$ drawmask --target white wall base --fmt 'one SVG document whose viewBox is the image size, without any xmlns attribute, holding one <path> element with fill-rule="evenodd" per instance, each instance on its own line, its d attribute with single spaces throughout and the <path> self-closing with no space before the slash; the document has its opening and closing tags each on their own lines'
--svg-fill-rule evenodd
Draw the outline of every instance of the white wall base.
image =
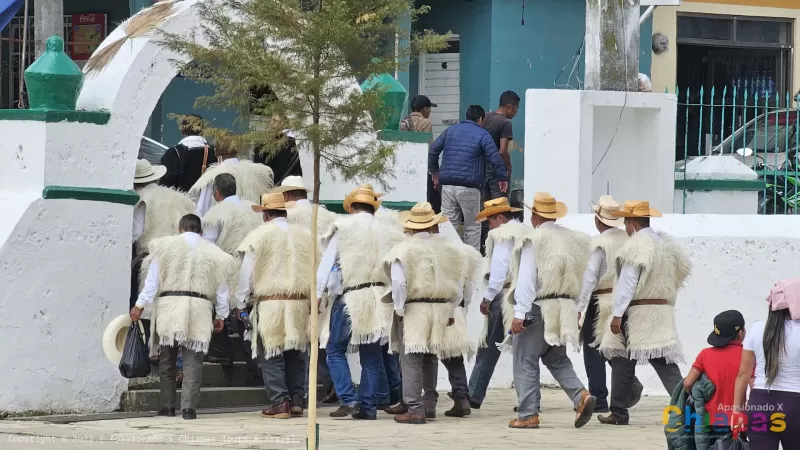
<svg viewBox="0 0 800 450">
<path fill-rule="evenodd" d="M 604 194 L 609 193 L 619 200 L 634 199 L 650 200 L 650 205 L 666 213 L 672 212 L 674 183 L 674 150 L 677 98 L 671 94 L 540 89 L 531 89 L 526 92 L 525 192 L 528 200 L 538 191 L 547 191 L 566 204 L 571 213 L 589 213 L 591 203 Z"/>
<path fill-rule="evenodd" d="M 758 214 L 758 191 L 686 191 L 685 206 L 684 210 L 684 191 L 677 189 L 674 192 L 674 207 L 673 211 L 677 213 L 692 214 L 736 214 L 749 215 Z"/>
</svg>

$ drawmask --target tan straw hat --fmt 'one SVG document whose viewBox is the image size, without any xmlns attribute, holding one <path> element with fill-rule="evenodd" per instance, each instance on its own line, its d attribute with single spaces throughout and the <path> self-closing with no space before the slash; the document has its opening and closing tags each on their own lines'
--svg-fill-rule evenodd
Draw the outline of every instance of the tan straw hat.
<svg viewBox="0 0 800 450">
<path fill-rule="evenodd" d="M 161 178 L 166 174 L 167 170 L 165 166 L 158 165 L 154 166 L 148 161 L 143 159 L 139 159 L 136 164 L 134 184 L 141 184 L 159 180 Z"/>
<path fill-rule="evenodd" d="M 251 209 L 255 212 L 261 212 L 269 210 L 286 210 L 286 204 L 283 195 L 279 193 L 274 193 L 269 193 L 261 195 L 261 205 L 253 205 Z"/>
<path fill-rule="evenodd" d="M 561 202 L 557 202 L 553 196 L 546 192 L 537 192 L 534 197 L 533 206 L 526 206 L 532 213 L 548 219 L 557 219 L 565 217 L 567 214 L 567 206 Z"/>
<path fill-rule="evenodd" d="M 511 207 L 507 198 L 503 197 L 484 202 L 484 209 L 476 216 L 476 222 L 481 222 L 485 220 L 490 216 L 506 212 L 517 212 L 521 211 L 521 208 L 517 208 Z"/>
<path fill-rule="evenodd" d="M 270 191 L 270 193 L 281 193 L 292 191 L 302 190 L 308 192 L 312 190 L 305 187 L 304 181 L 301 176 L 287 176 L 281 183 Z"/>
<path fill-rule="evenodd" d="M 355 189 L 346 196 L 343 202 L 343 207 L 347 213 L 350 213 L 352 203 L 362 203 L 370 205 L 376 209 L 380 207 L 381 203 L 378 199 L 384 195 L 383 193 L 376 193 L 371 184 L 362 184 Z"/>
<path fill-rule="evenodd" d="M 398 216 L 399 221 L 404 228 L 414 230 L 422 230 L 446 222 L 448 219 L 441 214 L 436 214 L 433 209 L 430 203 L 426 202 L 419 202 L 409 211 L 400 212 Z"/>
<path fill-rule="evenodd" d="M 630 200 L 625 202 L 623 210 L 612 212 L 613 217 L 630 218 L 662 217 L 662 213 L 656 209 L 650 207 L 649 201 L 643 200 Z"/>
<path fill-rule="evenodd" d="M 616 218 L 611 214 L 615 211 L 620 211 L 621 207 L 613 197 L 609 195 L 604 195 L 599 198 L 597 205 L 592 205 L 592 209 L 597 219 L 604 224 L 611 227 L 618 227 L 622 225 L 624 219 L 617 217 Z"/>
</svg>

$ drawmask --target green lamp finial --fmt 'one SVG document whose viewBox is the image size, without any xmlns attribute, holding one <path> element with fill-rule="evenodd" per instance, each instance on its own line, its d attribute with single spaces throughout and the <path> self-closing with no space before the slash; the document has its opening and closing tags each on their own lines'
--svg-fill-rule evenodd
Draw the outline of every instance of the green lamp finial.
<svg viewBox="0 0 800 450">
<path fill-rule="evenodd" d="M 80 69 L 64 51 L 64 40 L 58 36 L 50 36 L 46 42 L 46 51 L 25 70 L 24 78 L 27 87 L 30 109 L 35 110 L 50 110 L 71 111 L 75 110 L 77 98 L 83 83 L 84 76 Z"/>
</svg>

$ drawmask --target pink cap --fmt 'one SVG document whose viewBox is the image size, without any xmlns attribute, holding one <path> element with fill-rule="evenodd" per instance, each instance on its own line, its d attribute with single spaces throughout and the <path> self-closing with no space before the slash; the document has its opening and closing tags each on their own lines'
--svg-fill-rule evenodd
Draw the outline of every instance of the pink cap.
<svg viewBox="0 0 800 450">
<path fill-rule="evenodd" d="M 770 294 L 767 300 L 772 311 L 776 311 L 788 309 L 792 320 L 800 320 L 800 279 L 791 279 L 777 282 L 771 290 Z"/>
</svg>

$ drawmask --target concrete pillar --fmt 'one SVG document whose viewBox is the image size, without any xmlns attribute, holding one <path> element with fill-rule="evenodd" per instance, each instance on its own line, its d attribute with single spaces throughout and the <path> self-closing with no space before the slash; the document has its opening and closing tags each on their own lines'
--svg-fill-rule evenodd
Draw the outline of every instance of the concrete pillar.
<svg viewBox="0 0 800 450">
<path fill-rule="evenodd" d="M 34 29 L 35 51 L 37 59 L 46 49 L 46 41 L 51 36 L 58 36 L 64 39 L 64 23 L 63 0 L 36 0 L 33 5 L 34 9 Z"/>
<path fill-rule="evenodd" d="M 639 23 L 640 14 L 640 0 L 586 0 L 586 35 L 585 78 L 586 90 L 629 91 L 638 91 L 638 84 L 640 39 Z"/>
<path fill-rule="evenodd" d="M 697 214 L 757 214 L 759 205 L 758 193 L 765 189 L 765 182 L 759 178 L 757 173 L 738 160 L 735 156 L 726 155 L 702 156 L 689 161 L 684 172 L 675 172 L 674 213 Z"/>
</svg>

